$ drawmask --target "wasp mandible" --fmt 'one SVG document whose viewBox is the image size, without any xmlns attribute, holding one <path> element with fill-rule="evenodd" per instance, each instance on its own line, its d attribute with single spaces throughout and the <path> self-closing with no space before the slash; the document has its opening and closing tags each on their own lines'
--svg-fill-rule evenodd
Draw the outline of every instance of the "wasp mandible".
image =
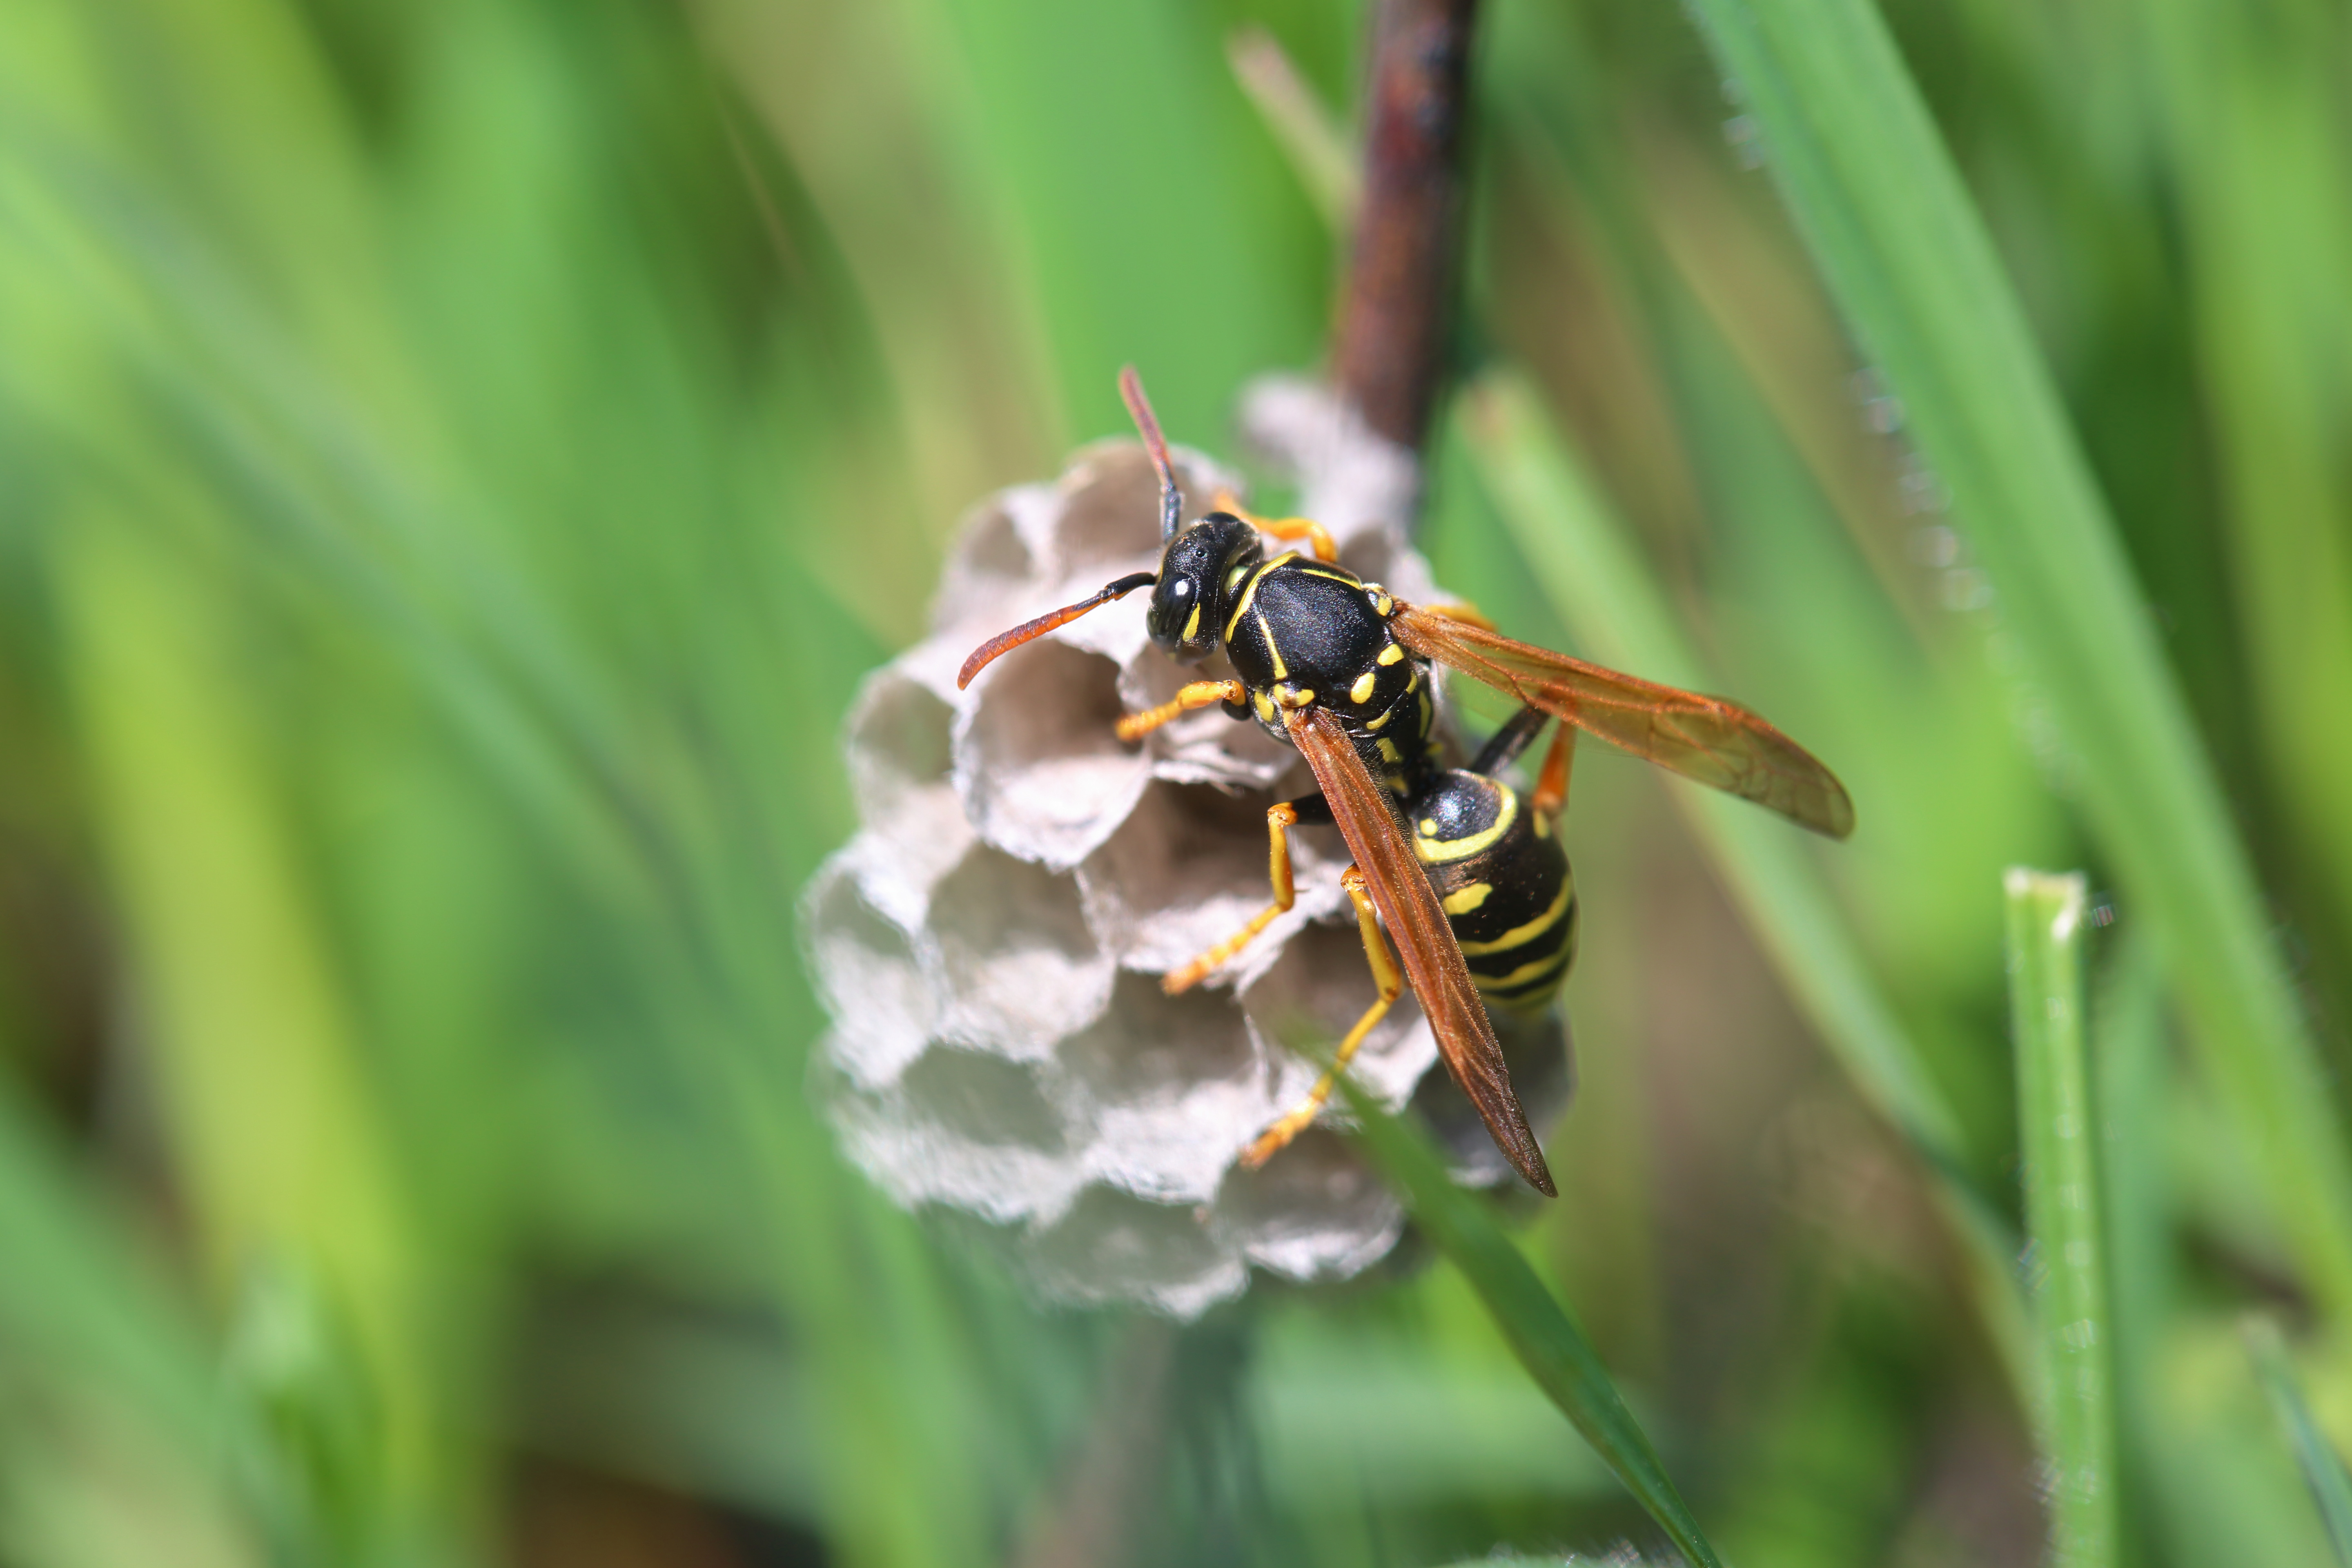
<svg viewBox="0 0 2352 1568">
<path fill-rule="evenodd" d="M 1263 520 L 1221 506 L 1186 526 L 1168 447 L 1133 367 L 1122 370 L 1119 388 L 1159 474 L 1162 553 L 1159 571 L 1119 577 L 1086 599 L 1013 628 L 976 648 L 959 674 L 961 688 L 998 656 L 1141 587 L 1153 590 L 1145 622 L 1151 642 L 1179 663 L 1196 664 L 1223 648 L 1236 678 L 1186 683 L 1168 703 L 1121 718 L 1117 733 L 1131 742 L 1189 710 L 1217 705 L 1297 747 L 1308 763 L 1320 793 L 1268 809 L 1273 903 L 1242 931 L 1166 977 L 1171 992 L 1194 984 L 1234 955 L 1293 902 L 1287 830 L 1312 822 L 1336 824 L 1354 860 L 1343 876 L 1379 993 L 1306 1101 L 1257 1137 L 1243 1158 L 1261 1164 L 1314 1121 L 1361 1041 L 1408 984 L 1421 1003 L 1449 1069 L 1516 1170 L 1546 1196 L 1557 1191 L 1511 1083 L 1486 1006 L 1540 1011 L 1557 994 L 1574 955 L 1577 911 L 1573 880 L 1558 827 L 1577 729 L 1712 787 L 1754 801 L 1829 837 L 1844 838 L 1854 826 L 1850 796 L 1827 767 L 1760 717 L 1732 702 L 1646 681 L 1501 636 L 1471 612 L 1405 604 L 1339 566 L 1328 532 L 1307 519 Z M 1510 695 L 1523 705 L 1466 770 L 1444 768 L 1435 742 L 1431 665 L 1445 665 Z M 1533 794 L 1525 801 L 1498 774 L 1553 718 L 1561 721 Z M 1265 539 L 1309 545 L 1268 557 Z"/>
</svg>

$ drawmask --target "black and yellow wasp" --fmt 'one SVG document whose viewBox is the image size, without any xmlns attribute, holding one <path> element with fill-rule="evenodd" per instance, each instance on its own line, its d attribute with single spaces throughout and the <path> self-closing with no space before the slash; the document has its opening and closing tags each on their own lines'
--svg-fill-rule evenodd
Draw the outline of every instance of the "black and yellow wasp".
<svg viewBox="0 0 2352 1568">
<path fill-rule="evenodd" d="M 1169 991 L 1186 989 L 1232 957 L 1294 902 L 1287 829 L 1307 823 L 1336 824 L 1355 861 L 1343 875 L 1379 993 L 1307 1101 L 1263 1132 L 1244 1157 L 1260 1164 L 1313 1121 L 1359 1046 L 1408 983 L 1422 1004 L 1447 1066 L 1516 1169 L 1547 1196 L 1557 1191 L 1511 1084 L 1486 1006 L 1540 1011 L 1555 995 L 1574 956 L 1577 912 L 1573 879 L 1559 830 L 1576 729 L 1836 838 L 1853 831 L 1852 802 L 1831 771 L 1774 727 L 1741 706 L 1630 677 L 1500 636 L 1471 611 L 1407 605 L 1338 565 L 1328 533 L 1307 519 L 1263 520 L 1226 508 L 1186 525 L 1166 443 L 1131 366 L 1119 385 L 1159 473 L 1163 552 L 1159 571 L 1121 577 L 1087 598 L 1013 628 L 975 649 L 960 674 L 964 686 L 997 656 L 1139 588 L 1152 588 L 1146 626 L 1153 644 L 1178 661 L 1195 665 L 1223 647 L 1237 678 L 1187 683 L 1169 703 L 1120 720 L 1119 738 L 1133 741 L 1186 711 L 1216 704 L 1297 746 L 1321 793 L 1269 808 L 1271 905 L 1243 930 L 1166 978 Z M 1447 666 L 1507 693 L 1524 705 L 1465 769 L 1444 767 L 1433 732 L 1431 664 Z M 1497 775 L 1552 718 L 1563 721 L 1527 800 Z M 1310 553 L 1266 554 L 1267 537 L 1308 541 Z M 1397 941 L 1402 973 L 1381 933 Z"/>
</svg>

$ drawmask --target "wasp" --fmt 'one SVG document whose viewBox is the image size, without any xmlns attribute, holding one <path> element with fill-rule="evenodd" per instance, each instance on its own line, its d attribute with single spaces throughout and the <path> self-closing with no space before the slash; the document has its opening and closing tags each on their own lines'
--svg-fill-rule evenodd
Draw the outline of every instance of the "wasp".
<svg viewBox="0 0 2352 1568">
<path fill-rule="evenodd" d="M 1223 648 L 1235 678 L 1186 683 L 1169 702 L 1119 720 L 1118 736 L 1132 742 L 1185 712 L 1215 705 L 1294 745 L 1307 761 L 1319 792 L 1268 809 L 1270 905 L 1241 931 L 1165 978 L 1171 993 L 1196 984 L 1236 954 L 1295 901 L 1287 833 L 1303 824 L 1336 825 L 1354 861 L 1342 875 L 1378 993 L 1306 1101 L 1265 1130 L 1244 1154 L 1260 1165 L 1315 1120 L 1360 1043 L 1409 984 L 1422 1005 L 1449 1069 L 1522 1178 L 1547 1196 L 1557 1190 L 1512 1086 L 1487 1006 L 1540 1012 L 1557 994 L 1574 956 L 1578 917 L 1573 878 L 1559 833 L 1576 731 L 1583 731 L 1696 781 L 1754 802 L 1833 839 L 1852 833 L 1852 800 L 1828 767 L 1746 707 L 1634 678 L 1502 636 L 1466 607 L 1411 605 L 1339 566 L 1328 532 L 1308 519 L 1259 519 L 1223 503 L 1187 526 L 1165 438 L 1131 366 L 1119 387 L 1159 475 L 1162 554 L 1158 571 L 1122 576 L 1085 599 L 1014 627 L 976 648 L 959 673 L 962 687 L 1000 655 L 1140 588 L 1152 590 L 1145 622 L 1152 644 L 1179 662 L 1196 665 Z M 1434 731 L 1432 666 L 1448 667 L 1511 696 L 1522 706 L 1465 769 L 1444 766 Z M 1524 800 L 1499 774 L 1553 719 L 1560 722 L 1533 792 Z M 1268 555 L 1265 540 L 1308 546 Z"/>
</svg>

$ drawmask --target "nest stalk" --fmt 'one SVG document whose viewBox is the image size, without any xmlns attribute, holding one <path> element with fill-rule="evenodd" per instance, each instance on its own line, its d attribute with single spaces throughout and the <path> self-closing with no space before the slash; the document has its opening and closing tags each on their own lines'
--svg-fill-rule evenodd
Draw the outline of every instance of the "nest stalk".
<svg viewBox="0 0 2352 1568">
<path fill-rule="evenodd" d="M 1423 444 L 1445 371 L 1452 288 L 1458 259 L 1469 68 L 1477 0 L 1379 0 L 1368 89 L 1363 192 L 1335 327 L 1331 377 L 1339 392 L 1381 437 L 1418 455 Z"/>
</svg>

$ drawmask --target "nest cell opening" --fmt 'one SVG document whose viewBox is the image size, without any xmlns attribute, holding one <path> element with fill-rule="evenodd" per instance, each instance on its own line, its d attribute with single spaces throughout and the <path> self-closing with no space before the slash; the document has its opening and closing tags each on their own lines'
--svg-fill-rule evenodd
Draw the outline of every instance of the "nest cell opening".
<svg viewBox="0 0 2352 1568">
<path fill-rule="evenodd" d="M 969 1142 L 986 1147 L 1013 1146 L 1050 1156 L 1067 1152 L 1063 1121 L 1039 1085 L 1034 1068 L 991 1055 L 940 1047 L 926 1053 L 901 1075 L 900 1089 L 907 1110 L 915 1118 Z"/>
<path fill-rule="evenodd" d="M 1338 1132 L 1318 1124 L 1306 1131 L 1260 1170 L 1234 1169 L 1220 1191 L 1215 1212 L 1221 1226 L 1252 1262 L 1295 1281 L 1352 1276 L 1387 1254 L 1402 1230 L 1403 1211 L 1385 1185 Z"/>
<path fill-rule="evenodd" d="M 968 814 L 984 839 L 1016 855 L 1066 868 L 1104 840 L 1130 809 L 1148 779 L 1149 763 L 1139 751 L 1116 738 L 1115 725 L 1123 710 L 1117 689 L 1117 668 L 1111 660 L 1049 638 L 1019 648 L 996 662 L 958 738 L 956 776 Z"/>
<path fill-rule="evenodd" d="M 975 837 L 951 783 L 952 708 L 925 685 L 894 666 L 870 677 L 853 709 L 845 731 L 845 748 L 857 797 L 857 808 L 867 831 L 892 847 L 892 869 L 914 889 L 926 889 L 960 858 Z"/>
<path fill-rule="evenodd" d="M 1197 989 L 1176 996 L 1167 995 L 1152 976 L 1125 971 L 1118 976 L 1108 1010 L 1100 1019 L 1064 1043 L 1058 1055 L 1069 1076 L 1097 1101 L 1108 1105 L 1152 1106 L 1168 1103 L 1206 1085 L 1246 1082 L 1252 1077 L 1255 1053 L 1244 1016 L 1229 996 Z"/>
<path fill-rule="evenodd" d="M 1285 1094 L 1310 1084 L 1320 1069 L 1302 1048 L 1327 1058 L 1378 994 L 1353 920 L 1344 924 L 1311 923 L 1297 932 L 1273 964 L 1241 993 L 1244 1014 L 1265 1048 Z M 1402 1104 L 1436 1057 L 1436 1046 L 1410 989 L 1406 989 L 1364 1040 L 1350 1068 L 1352 1078 L 1392 1109 Z M 1326 1114 L 1345 1118 L 1336 1103 Z"/>
<path fill-rule="evenodd" d="M 814 973 L 828 1011 L 836 1022 L 835 1056 L 844 1070 L 862 1088 L 887 1083 L 920 1052 L 938 1018 L 937 998 L 919 964 L 911 939 L 866 896 L 855 874 L 854 850 L 837 856 L 821 871 L 806 899 L 803 923 Z"/>
<path fill-rule="evenodd" d="M 1078 868 L 1091 922 L 1107 947 L 1128 967 L 1165 973 L 1232 934 L 1272 901 L 1265 813 L 1276 798 L 1269 794 L 1234 795 L 1209 786 L 1153 782 L 1116 832 Z M 1290 931 L 1337 906 L 1339 868 L 1294 833 L 1293 866 L 1299 902 L 1212 982 L 1230 984 L 1265 967 Z"/>
<path fill-rule="evenodd" d="M 1157 1204 L 1112 1188 L 1095 1186 L 1083 1190 L 1064 1216 L 1025 1237 L 1023 1250 L 1041 1285 L 1060 1299 L 1079 1301 L 1137 1300 L 1178 1317 L 1192 1318 L 1213 1303 L 1239 1294 L 1246 1284 L 1246 1265 L 1219 1247 L 1194 1206 Z"/>
<path fill-rule="evenodd" d="M 1108 1001 L 1113 967 L 1087 928 L 1075 880 L 983 846 L 976 846 L 933 892 L 930 927 L 947 994 L 940 1032 L 945 1037 L 1024 1060 L 1045 1058 L 1055 1041 L 1092 1021 Z"/>
<path fill-rule="evenodd" d="M 946 560 L 933 607 L 932 625 L 941 629 L 968 624 L 1020 599 L 1038 570 L 1034 555 L 1024 540 L 1005 500 L 1000 496 L 957 531 L 958 543 Z"/>
<path fill-rule="evenodd" d="M 1092 1141 L 1086 1156 L 1089 1178 L 1158 1202 L 1210 1203 L 1237 1154 L 1278 1112 L 1262 1085 L 1256 1048 L 1239 1008 L 1229 995 L 1194 990 L 1171 998 L 1149 975 L 1121 973 L 1106 1016 L 1062 1047 L 1063 1080 L 1086 1100 Z"/>
</svg>

